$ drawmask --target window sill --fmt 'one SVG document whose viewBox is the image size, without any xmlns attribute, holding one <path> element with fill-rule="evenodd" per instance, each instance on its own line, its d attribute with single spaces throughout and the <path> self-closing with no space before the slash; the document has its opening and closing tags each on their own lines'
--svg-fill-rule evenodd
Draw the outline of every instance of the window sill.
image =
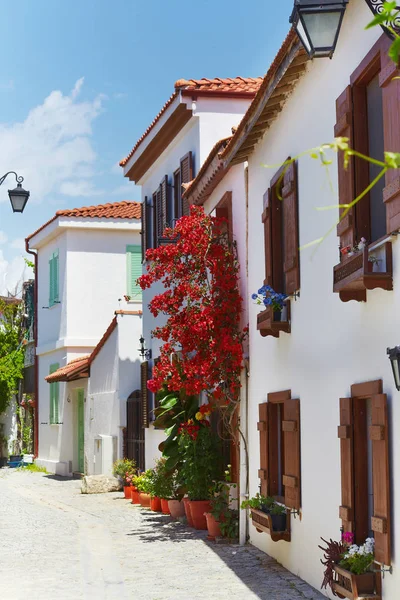
<svg viewBox="0 0 400 600">
<path fill-rule="evenodd" d="M 262 337 L 272 336 L 278 338 L 281 332 L 289 333 L 291 332 L 290 315 L 290 302 L 287 300 L 286 307 L 286 317 L 283 312 L 281 314 L 274 313 L 271 307 L 266 309 L 257 315 L 257 329 L 260 333 Z M 282 317 L 286 320 L 276 320 L 276 316 Z"/>
<path fill-rule="evenodd" d="M 269 534 L 272 540 L 272 541 L 276 542 L 282 540 L 287 542 L 291 542 L 290 515 L 290 510 L 287 511 L 287 527 L 285 531 L 274 531 L 272 526 L 272 522 L 271 515 L 263 512 L 254 508 L 250 509 L 252 523 L 256 530 L 260 533 L 264 532 Z"/>
<path fill-rule="evenodd" d="M 393 289 L 392 248 L 391 242 L 386 242 L 382 245 L 372 244 L 371 246 L 349 257 L 344 258 L 342 262 L 334 267 L 333 279 L 334 277 L 333 292 L 338 293 L 342 302 L 354 300 L 359 302 L 367 300 L 366 291 L 378 288 L 389 291 Z M 375 262 L 371 262 L 372 253 L 375 258 Z"/>
</svg>

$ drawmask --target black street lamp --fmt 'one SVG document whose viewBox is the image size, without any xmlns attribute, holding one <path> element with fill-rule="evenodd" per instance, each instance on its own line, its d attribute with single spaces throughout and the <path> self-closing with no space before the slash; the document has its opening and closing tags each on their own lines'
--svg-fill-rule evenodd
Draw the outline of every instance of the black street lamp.
<svg viewBox="0 0 400 600">
<path fill-rule="evenodd" d="M 8 175 L 14 174 L 17 182 L 17 187 L 12 190 L 8 190 L 8 192 L 13 212 L 17 212 L 22 213 L 30 196 L 30 192 L 21 187 L 24 180 L 23 176 L 19 176 L 13 171 L 8 172 L 0 178 L 0 185 L 2 185 Z"/>
<path fill-rule="evenodd" d="M 344 14 L 348 0 L 295 0 L 292 14 L 289 20 L 293 24 L 302 43 L 305 49 L 311 58 L 326 57 L 331 58 L 335 50 Z"/>
<path fill-rule="evenodd" d="M 391 362 L 392 369 L 395 383 L 397 391 L 400 391 L 400 346 L 397 346 L 393 348 L 387 348 L 387 353 Z"/>
<path fill-rule="evenodd" d="M 141 347 L 138 351 L 141 357 L 142 358 L 151 359 L 152 355 L 152 353 L 151 349 L 146 349 L 145 346 L 145 341 L 142 335 L 139 340 Z"/>
</svg>

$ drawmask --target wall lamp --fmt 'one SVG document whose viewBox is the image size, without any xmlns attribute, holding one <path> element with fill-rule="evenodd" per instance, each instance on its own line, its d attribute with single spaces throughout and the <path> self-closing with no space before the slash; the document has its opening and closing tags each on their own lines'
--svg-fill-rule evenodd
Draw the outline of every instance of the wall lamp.
<svg viewBox="0 0 400 600">
<path fill-rule="evenodd" d="M 391 362 L 392 369 L 396 388 L 400 392 L 400 346 L 397 346 L 393 348 L 387 348 L 387 353 Z"/>
<path fill-rule="evenodd" d="M 331 58 L 335 50 L 344 14 L 348 0 L 295 0 L 293 11 L 289 20 L 295 28 L 300 40 L 308 54 L 311 58 L 326 57 Z"/>
<path fill-rule="evenodd" d="M 10 171 L 3 175 L 0 179 L 0 184 L 1 186 L 9 174 L 14 174 L 17 182 L 17 187 L 12 190 L 8 190 L 8 193 L 10 200 L 13 212 L 17 212 L 22 213 L 30 196 L 30 192 L 22 188 L 22 183 L 25 179 L 21 176 L 18 176 L 14 171 Z"/>
<path fill-rule="evenodd" d="M 141 347 L 138 351 L 141 357 L 142 358 L 151 359 L 152 357 L 152 353 L 151 349 L 146 349 L 145 346 L 145 341 L 142 335 L 139 340 L 140 342 Z"/>
</svg>

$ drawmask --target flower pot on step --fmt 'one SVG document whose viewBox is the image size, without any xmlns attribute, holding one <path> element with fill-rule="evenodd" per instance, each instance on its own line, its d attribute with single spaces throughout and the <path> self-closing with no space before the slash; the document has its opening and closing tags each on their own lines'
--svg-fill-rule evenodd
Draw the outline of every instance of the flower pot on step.
<svg viewBox="0 0 400 600">
<path fill-rule="evenodd" d="M 176 519 L 185 516 L 185 507 L 183 502 L 178 500 L 168 500 L 168 506 L 171 516 Z"/>
<path fill-rule="evenodd" d="M 150 504 L 151 498 L 150 494 L 149 494 L 141 492 L 139 494 L 139 499 L 141 506 L 146 508 L 150 508 Z"/>
<path fill-rule="evenodd" d="M 189 498 L 185 497 L 182 501 L 183 502 L 186 516 L 187 522 L 190 527 L 194 527 L 191 515 L 190 507 L 190 503 Z"/>
<path fill-rule="evenodd" d="M 207 523 L 205 513 L 211 511 L 211 506 L 209 500 L 189 500 L 191 515 L 194 527 L 199 530 L 207 530 Z"/>
<path fill-rule="evenodd" d="M 132 500 L 132 504 L 140 504 L 139 495 L 139 494 L 138 490 L 134 487 L 132 487 L 131 496 Z"/>
<path fill-rule="evenodd" d="M 131 499 L 131 486 L 129 485 L 124 485 L 123 487 L 124 495 L 125 499 Z"/>
<path fill-rule="evenodd" d="M 161 512 L 161 499 L 157 497 L 151 497 L 150 505 L 150 509 L 154 512 Z"/>
<path fill-rule="evenodd" d="M 222 535 L 219 523 L 211 513 L 205 513 L 206 520 L 207 524 L 208 534 L 207 538 L 210 540 L 214 541 L 216 537 L 221 537 Z"/>
<path fill-rule="evenodd" d="M 161 499 L 161 509 L 163 514 L 170 514 L 168 503 L 168 499 Z"/>
</svg>

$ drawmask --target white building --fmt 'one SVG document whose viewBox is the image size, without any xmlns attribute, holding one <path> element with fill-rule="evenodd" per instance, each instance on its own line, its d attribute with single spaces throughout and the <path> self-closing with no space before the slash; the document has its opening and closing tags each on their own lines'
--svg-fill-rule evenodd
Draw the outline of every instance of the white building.
<svg viewBox="0 0 400 600">
<path fill-rule="evenodd" d="M 259 491 L 276 497 L 293 511 L 285 534 L 273 535 L 248 522 L 250 541 L 318 589 L 323 578 L 321 538 L 340 540 L 341 530 L 354 532 L 357 544 L 372 535 L 375 539 L 376 594 L 367 597 L 390 600 L 399 594 L 400 578 L 395 551 L 400 532 L 395 516 L 400 503 L 395 482 L 400 478 L 400 445 L 395 431 L 400 420 L 398 397 L 386 349 L 398 345 L 400 287 L 395 283 L 399 273 L 400 247 L 397 237 L 400 225 L 399 171 L 394 170 L 339 223 L 337 235 L 332 231 L 319 246 L 298 250 L 328 232 L 338 218 L 337 209 L 316 212 L 315 208 L 350 203 L 377 174 L 357 160 L 344 170 L 342 155 L 333 155 L 329 173 L 310 157 L 302 157 L 280 178 L 280 167 L 265 168 L 261 165 L 276 165 L 338 136 L 348 137 L 353 148 L 380 159 L 384 150 L 400 152 L 400 75 L 387 55 L 389 40 L 380 28 L 363 29 L 373 16 L 364 0 L 353 0 L 348 4 L 334 58 L 309 61 L 294 31 L 289 33 L 238 129 L 215 157 L 210 156 L 201 175 L 187 190 L 187 201 L 203 203 L 210 212 L 227 191 L 232 193 L 234 234 L 236 214 L 247 215 L 241 226 L 246 230 L 247 245 L 239 244 L 239 261 L 248 267 L 248 297 L 266 283 L 290 297 L 288 310 L 278 321 L 272 311 L 250 303 L 248 405 L 242 407 L 242 430 L 248 432 L 249 496 Z M 355 247 L 363 236 L 368 247 L 344 256 L 337 248 Z M 245 195 L 239 168 L 248 166 Z M 378 569 L 394 569 L 383 578 Z"/>
<path fill-rule="evenodd" d="M 36 269 L 37 301 L 37 340 L 36 353 L 38 364 L 38 430 L 35 435 L 38 440 L 37 461 L 50 471 L 63 475 L 85 471 L 92 462 L 91 450 L 87 449 L 88 456 L 84 457 L 85 429 L 83 424 L 87 395 L 88 360 L 78 360 L 71 369 L 71 361 L 90 355 L 99 342 L 116 309 L 138 313 L 141 309 L 141 292 L 134 283 L 140 272 L 140 204 L 131 202 L 109 204 L 58 211 L 55 216 L 27 239 L 29 248 L 37 251 Z M 58 380 L 49 385 L 45 377 L 67 366 L 68 381 L 74 380 L 73 384 Z M 140 330 L 140 318 L 137 314 L 138 325 L 133 328 L 137 337 L 131 340 L 132 353 L 129 357 L 133 364 L 137 359 Z M 118 439 L 117 456 L 122 455 L 122 433 Z"/>
<path fill-rule="evenodd" d="M 174 221 L 184 214 L 188 214 L 188 204 L 182 196 L 182 185 L 191 181 L 198 172 L 212 149 L 223 138 L 229 137 L 242 118 L 260 85 L 262 78 L 238 78 L 224 79 L 178 80 L 175 85 L 175 91 L 127 157 L 121 163 L 125 176 L 142 187 L 142 220 L 144 249 L 158 246 L 162 241 L 162 233 L 166 225 L 173 225 Z M 143 376 L 150 376 L 153 363 L 159 353 L 160 341 L 151 338 L 151 331 L 163 322 L 160 316 L 156 321 L 146 309 L 143 316 L 143 333 L 147 349 L 152 353 L 152 359 L 141 364 Z M 163 432 L 154 429 L 151 423 L 151 409 L 149 418 L 145 418 L 146 467 L 151 467 L 159 454 L 158 447 L 163 438 Z M 157 293 L 157 286 L 143 292 L 143 303 L 146 308 L 153 295 Z M 142 402 L 154 407 L 154 398 L 144 390 Z M 146 385 L 143 381 L 142 389 L 146 390 Z"/>
</svg>

